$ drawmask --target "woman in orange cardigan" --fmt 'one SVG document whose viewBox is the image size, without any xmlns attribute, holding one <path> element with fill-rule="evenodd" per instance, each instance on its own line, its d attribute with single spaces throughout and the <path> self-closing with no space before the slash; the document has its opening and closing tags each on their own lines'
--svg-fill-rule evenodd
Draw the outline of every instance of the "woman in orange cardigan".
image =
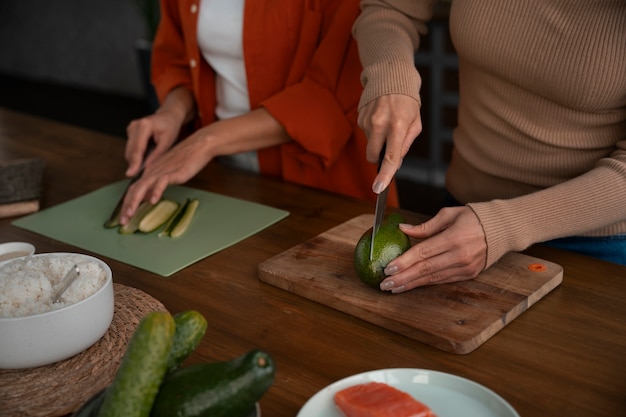
<svg viewBox="0 0 626 417">
<path fill-rule="evenodd" d="M 152 80 L 161 104 L 154 114 L 131 122 L 128 128 L 128 142 L 125 156 L 129 163 L 127 175 L 132 176 L 139 171 L 143 154 L 150 137 L 156 142 L 156 148 L 147 159 L 142 177 L 129 190 L 122 211 L 121 222 L 126 223 L 142 200 L 157 201 L 168 185 L 185 183 L 216 158 L 243 168 L 304 185 L 363 199 L 375 200 L 372 185 L 376 176 L 376 166 L 365 161 L 367 139 L 357 124 L 357 107 L 362 89 L 359 79 L 361 67 L 351 28 L 359 12 L 359 0 L 285 0 L 247 2 L 243 0 L 162 0 L 160 25 L 153 46 Z M 190 124 L 194 127 L 193 133 L 177 142 L 184 126 Z M 397 194 L 395 188 L 390 191 L 389 205 L 398 206 Z"/>
</svg>

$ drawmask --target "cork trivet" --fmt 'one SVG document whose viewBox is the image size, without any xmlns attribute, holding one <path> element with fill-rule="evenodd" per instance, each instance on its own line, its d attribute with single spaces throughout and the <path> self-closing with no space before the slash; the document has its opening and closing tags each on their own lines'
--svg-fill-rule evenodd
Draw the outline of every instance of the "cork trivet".
<svg viewBox="0 0 626 417">
<path fill-rule="evenodd" d="M 103 337 L 88 349 L 66 360 L 40 367 L 16 370 L 0 370 L 0 415 L 4 417 L 57 417 L 69 414 L 77 409 L 92 396 L 111 383 L 126 350 L 127 344 L 140 320 L 148 313 L 154 311 L 167 311 L 162 303 L 140 290 L 119 284 L 114 284 L 114 316 L 110 327 Z"/>
</svg>

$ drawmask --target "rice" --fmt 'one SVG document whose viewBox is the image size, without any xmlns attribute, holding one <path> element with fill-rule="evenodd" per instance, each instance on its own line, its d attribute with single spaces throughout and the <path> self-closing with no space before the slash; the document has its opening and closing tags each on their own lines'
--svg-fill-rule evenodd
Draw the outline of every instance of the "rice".
<svg viewBox="0 0 626 417">
<path fill-rule="evenodd" d="M 69 254 L 57 255 L 52 254 L 34 256 L 26 263 L 23 258 L 6 262 L 0 266 L 0 318 L 21 317 L 42 313 L 66 307 L 84 299 L 98 291 L 105 284 L 107 277 L 105 270 L 96 262 L 77 254 Z M 58 303 L 53 303 L 52 299 L 55 287 L 74 265 L 78 265 L 80 272 L 79 276 L 65 292 Z"/>
</svg>

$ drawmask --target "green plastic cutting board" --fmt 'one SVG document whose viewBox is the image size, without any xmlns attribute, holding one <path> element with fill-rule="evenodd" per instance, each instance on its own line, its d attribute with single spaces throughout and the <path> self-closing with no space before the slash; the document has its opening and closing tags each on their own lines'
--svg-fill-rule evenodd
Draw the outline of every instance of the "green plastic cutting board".
<svg viewBox="0 0 626 417">
<path fill-rule="evenodd" d="M 183 203 L 187 198 L 198 198 L 200 203 L 189 229 L 180 238 L 158 237 L 158 231 L 148 234 L 121 235 L 114 229 L 106 229 L 102 226 L 127 185 L 129 180 L 122 180 L 72 200 L 16 220 L 12 224 L 16 226 L 137 267 L 166 277 L 206 257 L 230 246 L 258 232 L 288 216 L 289 212 L 255 203 L 183 186 L 169 186 L 163 197 Z"/>
</svg>

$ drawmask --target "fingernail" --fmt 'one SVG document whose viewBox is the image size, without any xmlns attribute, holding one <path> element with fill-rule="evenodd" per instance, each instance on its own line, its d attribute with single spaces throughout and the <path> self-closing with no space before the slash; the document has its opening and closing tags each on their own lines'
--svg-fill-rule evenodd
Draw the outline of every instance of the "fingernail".
<svg viewBox="0 0 626 417">
<path fill-rule="evenodd" d="M 392 281 L 383 281 L 380 285 L 380 289 L 384 291 L 389 290 L 394 287 L 395 283 Z"/>
<path fill-rule="evenodd" d="M 384 189 L 385 188 L 383 183 L 378 181 L 376 182 L 375 182 L 373 186 L 373 190 L 376 194 L 380 194 Z"/>
<path fill-rule="evenodd" d="M 394 265 L 390 266 L 387 266 L 384 270 L 385 275 L 392 275 L 398 272 L 398 267 Z"/>
<path fill-rule="evenodd" d="M 413 225 L 404 223 L 400 223 L 398 224 L 399 228 L 404 229 L 409 229 L 413 227 Z"/>
</svg>

